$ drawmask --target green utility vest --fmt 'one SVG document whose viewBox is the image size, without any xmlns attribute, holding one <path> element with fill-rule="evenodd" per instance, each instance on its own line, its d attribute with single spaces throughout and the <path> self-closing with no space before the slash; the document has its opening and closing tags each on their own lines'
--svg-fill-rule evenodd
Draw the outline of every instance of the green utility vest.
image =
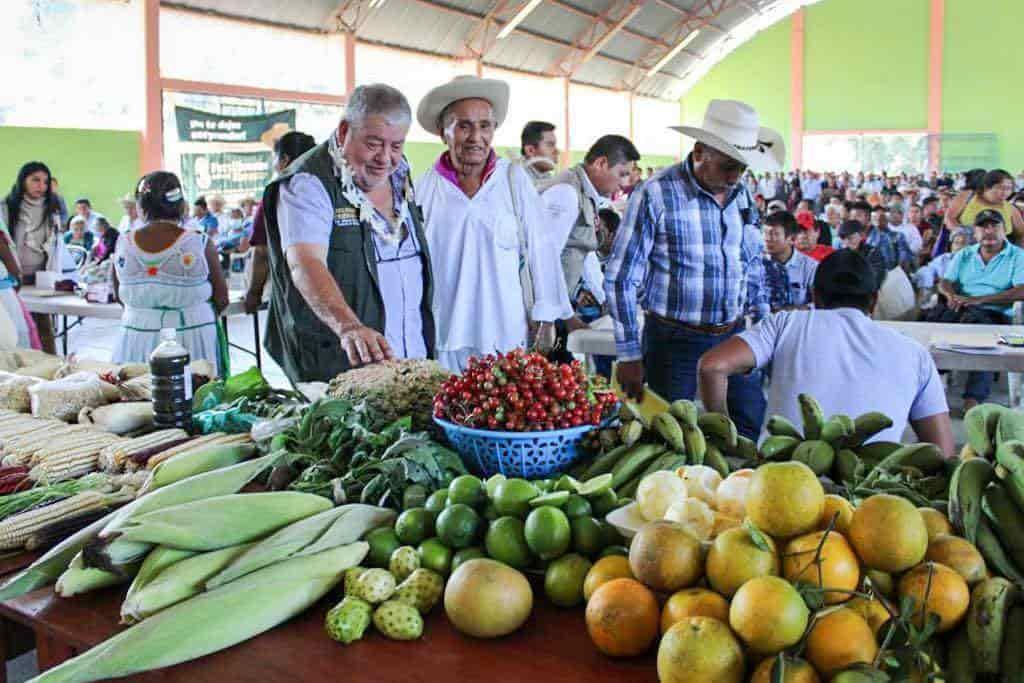
<svg viewBox="0 0 1024 683">
<path fill-rule="evenodd" d="M 368 222 L 358 222 L 358 209 L 344 197 L 340 180 L 334 175 L 333 164 L 328 151 L 328 144 L 324 142 L 295 160 L 284 174 L 265 188 L 263 203 L 267 232 L 272 286 L 264 346 L 292 382 L 328 381 L 351 368 L 336 334 L 316 316 L 294 284 L 281 244 L 277 213 L 280 184 L 298 173 L 308 173 L 320 179 L 334 206 L 333 228 L 328 246 L 327 267 L 338 285 L 346 301 L 363 324 L 383 334 L 385 329 L 385 311 L 379 287 L 376 256 L 372 230 Z M 421 311 L 425 344 L 430 357 L 434 357 L 435 333 L 432 312 L 432 277 L 421 209 L 410 203 L 410 213 L 416 238 L 420 247 L 424 281 Z"/>
<path fill-rule="evenodd" d="M 597 214 L 596 206 L 585 191 L 583 175 L 587 171 L 580 165 L 576 165 L 553 178 L 545 181 L 538 185 L 538 191 L 542 193 L 549 188 L 559 184 L 568 184 L 574 188 L 579 200 L 579 212 L 574 226 L 561 253 L 561 262 L 567 289 L 570 297 L 582 277 L 585 257 L 589 253 L 597 251 L 599 244 L 596 230 Z"/>
</svg>

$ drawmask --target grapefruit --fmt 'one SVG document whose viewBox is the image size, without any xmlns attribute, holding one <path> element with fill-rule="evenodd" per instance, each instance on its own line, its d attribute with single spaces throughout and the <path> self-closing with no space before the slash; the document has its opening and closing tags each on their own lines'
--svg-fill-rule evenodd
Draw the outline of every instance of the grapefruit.
<svg viewBox="0 0 1024 683">
<path fill-rule="evenodd" d="M 641 528 L 631 542 L 629 554 L 629 564 L 634 576 L 645 585 L 659 592 L 672 592 L 693 585 L 701 577 L 703 566 L 700 542 L 679 524 L 665 520 L 650 522 Z"/>
<path fill-rule="evenodd" d="M 918 564 L 925 558 L 928 542 L 927 528 L 920 512 L 907 499 L 889 494 L 876 494 L 864 500 L 854 513 L 849 539 L 862 562 L 869 568 L 892 573 L 900 573 Z"/>
<path fill-rule="evenodd" d="M 811 469 L 803 463 L 791 461 L 767 463 L 761 466 L 753 473 L 747 493 L 746 504 L 747 515 L 758 528 L 776 538 L 786 538 L 805 533 L 815 528 L 822 516 L 825 495 L 821 484 Z"/>
<path fill-rule="evenodd" d="M 777 576 L 780 570 L 779 561 L 774 542 L 768 537 L 763 535 L 769 546 L 769 550 L 763 550 L 755 544 L 748 529 L 741 527 L 734 527 L 723 532 L 714 540 L 708 553 L 705 570 L 709 583 L 714 590 L 729 598 L 747 581 L 758 576 Z"/>
<path fill-rule="evenodd" d="M 523 574 L 504 564 L 488 559 L 472 559 L 460 565 L 447 581 L 444 593 L 444 607 L 450 621 L 461 633 L 480 638 L 491 638 L 503 636 L 516 630 L 523 625 L 531 613 L 533 601 L 532 588 Z"/>
<path fill-rule="evenodd" d="M 732 599 L 729 615 L 729 624 L 752 651 L 764 655 L 772 655 L 797 643 L 806 629 L 809 617 L 809 610 L 794 586 L 782 578 L 771 576 L 764 576 L 751 579 L 743 584 Z"/>
</svg>

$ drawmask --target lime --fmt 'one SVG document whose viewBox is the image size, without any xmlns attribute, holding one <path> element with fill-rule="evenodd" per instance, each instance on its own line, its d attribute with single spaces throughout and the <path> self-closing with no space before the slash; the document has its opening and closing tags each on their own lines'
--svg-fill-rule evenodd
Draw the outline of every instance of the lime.
<svg viewBox="0 0 1024 683">
<path fill-rule="evenodd" d="M 516 478 L 501 482 L 496 488 L 494 500 L 495 506 L 499 514 L 503 516 L 512 516 L 525 517 L 530 511 L 529 501 L 540 494 L 537 488 L 529 481 Z"/>
<path fill-rule="evenodd" d="M 424 507 L 428 494 L 426 487 L 420 484 L 413 484 L 406 489 L 403 495 L 403 501 L 402 506 L 403 510 L 418 507 Z"/>
<path fill-rule="evenodd" d="M 543 506 L 533 510 L 527 518 L 525 525 L 525 536 L 531 551 L 541 558 L 548 560 L 556 558 L 562 555 L 568 550 L 571 540 L 571 529 L 569 521 L 564 512 L 555 507 Z"/>
<path fill-rule="evenodd" d="M 549 493 L 555 490 L 555 481 L 548 479 L 541 480 L 535 480 L 533 483 L 541 493 Z"/>
<path fill-rule="evenodd" d="M 371 567 L 388 567 L 391 554 L 402 545 L 393 528 L 389 527 L 380 527 L 368 533 L 365 538 L 369 546 L 367 562 Z"/>
<path fill-rule="evenodd" d="M 550 601 L 557 606 L 564 607 L 572 607 L 581 603 L 584 599 L 583 592 L 584 582 L 592 564 L 589 560 L 578 554 L 573 553 L 561 557 L 551 563 L 546 570 L 544 584 L 545 592 Z"/>
<path fill-rule="evenodd" d="M 584 516 L 593 516 L 592 506 L 588 500 L 577 494 L 570 494 L 569 498 L 563 508 L 567 516 L 571 519 Z"/>
<path fill-rule="evenodd" d="M 463 563 L 469 560 L 474 559 L 486 558 L 487 556 L 484 551 L 480 546 L 472 546 L 458 551 L 454 555 L 451 562 L 451 571 L 454 573 L 457 568 Z"/>
<path fill-rule="evenodd" d="M 485 505 L 482 514 L 483 518 L 489 521 L 493 521 L 497 519 L 502 516 L 498 512 L 496 507 L 492 501 L 488 501 Z"/>
<path fill-rule="evenodd" d="M 456 549 L 468 548 L 477 537 L 481 527 L 481 521 L 480 517 L 473 508 L 466 504 L 456 503 L 445 508 L 438 516 L 436 526 L 437 536 L 446 546 Z"/>
<path fill-rule="evenodd" d="M 628 557 L 629 551 L 627 547 L 620 545 L 611 545 L 604 548 L 599 555 L 600 558 L 611 556 L 621 556 Z"/>
<path fill-rule="evenodd" d="M 604 546 L 617 545 L 621 545 L 624 543 L 624 539 L 618 530 L 611 524 L 604 520 L 598 520 L 601 527 L 603 543 Z"/>
<path fill-rule="evenodd" d="M 506 480 L 506 476 L 500 473 L 496 473 L 486 480 L 485 487 L 488 498 L 493 499 L 495 496 L 495 492 L 499 484 Z"/>
<path fill-rule="evenodd" d="M 602 518 L 617 507 L 617 497 L 614 490 L 609 489 L 604 492 L 593 496 L 590 500 L 593 509 L 594 515 Z"/>
<path fill-rule="evenodd" d="M 523 569 L 529 566 L 532 558 L 529 547 L 526 541 L 523 521 L 515 517 L 508 516 L 497 519 L 489 525 L 485 538 L 485 545 L 487 553 L 491 558 L 517 569 Z"/>
<path fill-rule="evenodd" d="M 482 504 L 486 499 L 486 490 L 482 481 L 478 478 L 472 475 L 463 475 L 453 479 L 448 488 L 448 505 L 459 504 L 464 504 L 472 506 L 476 506 Z"/>
<path fill-rule="evenodd" d="M 578 481 L 569 475 L 562 475 L 558 480 L 555 487 L 555 490 L 562 491 L 566 491 L 570 493 L 576 493 L 578 490 L 580 485 Z"/>
<path fill-rule="evenodd" d="M 429 512 L 436 514 L 440 513 L 446 507 L 448 496 L 448 489 L 442 489 L 437 491 L 436 491 L 429 496 L 424 504 L 425 509 Z"/>
<path fill-rule="evenodd" d="M 612 486 L 613 476 L 610 472 L 593 478 L 580 485 L 578 491 L 579 495 L 590 498 L 597 496 L 607 491 L 611 490 Z"/>
<path fill-rule="evenodd" d="M 417 550 L 420 557 L 421 567 L 433 570 L 443 576 L 447 576 L 450 570 L 452 559 L 452 551 L 437 538 L 433 537 L 422 542 L 419 546 Z"/>
<path fill-rule="evenodd" d="M 560 508 L 569 500 L 570 494 L 565 491 L 556 491 L 538 496 L 530 501 L 529 504 L 532 507 L 538 507 L 544 505 L 549 505 Z"/>
<path fill-rule="evenodd" d="M 592 517 L 578 517 L 570 521 L 573 548 L 575 552 L 583 555 L 590 556 L 598 554 L 605 546 L 603 531 L 600 522 Z"/>
<path fill-rule="evenodd" d="M 425 539 L 433 534 L 432 518 L 425 508 L 419 507 L 409 509 L 401 513 L 395 523 L 395 532 L 400 542 L 405 545 L 417 545 Z"/>
</svg>

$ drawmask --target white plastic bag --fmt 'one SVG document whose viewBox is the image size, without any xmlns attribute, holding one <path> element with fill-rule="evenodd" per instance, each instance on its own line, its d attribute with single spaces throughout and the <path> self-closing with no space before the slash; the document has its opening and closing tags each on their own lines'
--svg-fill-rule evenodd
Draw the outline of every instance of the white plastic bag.
<svg viewBox="0 0 1024 683">
<path fill-rule="evenodd" d="M 98 407 L 109 403 L 108 394 L 104 391 L 103 382 L 94 374 L 86 372 L 79 372 L 58 380 L 37 383 L 29 388 L 32 415 L 37 418 L 53 418 L 68 422 L 76 422 L 80 411 L 87 407 Z"/>
<path fill-rule="evenodd" d="M 878 302 L 874 316 L 875 320 L 913 320 L 916 316 L 916 298 L 910 280 L 902 268 L 897 267 L 891 270 L 887 275 L 879 291 Z"/>
<path fill-rule="evenodd" d="M 41 382 L 39 378 L 6 372 L 0 372 L 0 409 L 10 410 L 22 413 L 29 413 L 31 405 L 31 399 L 29 388 Z"/>
</svg>

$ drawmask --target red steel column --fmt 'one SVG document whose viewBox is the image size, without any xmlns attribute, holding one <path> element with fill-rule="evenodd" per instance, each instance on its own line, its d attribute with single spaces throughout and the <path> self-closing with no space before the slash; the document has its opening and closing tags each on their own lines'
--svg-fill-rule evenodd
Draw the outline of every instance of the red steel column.
<svg viewBox="0 0 1024 683">
<path fill-rule="evenodd" d="M 160 68 L 159 22 L 160 0 L 143 0 L 143 23 L 145 74 L 145 118 L 140 147 L 140 173 L 146 173 L 163 168 L 163 141 L 162 90 Z"/>
<path fill-rule="evenodd" d="M 791 118 L 791 137 L 790 141 L 791 155 L 791 167 L 796 168 L 802 167 L 803 161 L 804 107 L 804 50 L 805 28 L 805 11 L 802 7 L 793 14 L 791 38 L 791 100 L 790 104 Z"/>
<path fill-rule="evenodd" d="M 931 0 L 930 17 L 929 70 L 928 107 L 929 157 L 929 169 L 938 172 L 941 161 L 941 146 L 939 140 L 942 130 L 943 76 L 944 41 L 944 20 L 945 0 Z"/>
</svg>

